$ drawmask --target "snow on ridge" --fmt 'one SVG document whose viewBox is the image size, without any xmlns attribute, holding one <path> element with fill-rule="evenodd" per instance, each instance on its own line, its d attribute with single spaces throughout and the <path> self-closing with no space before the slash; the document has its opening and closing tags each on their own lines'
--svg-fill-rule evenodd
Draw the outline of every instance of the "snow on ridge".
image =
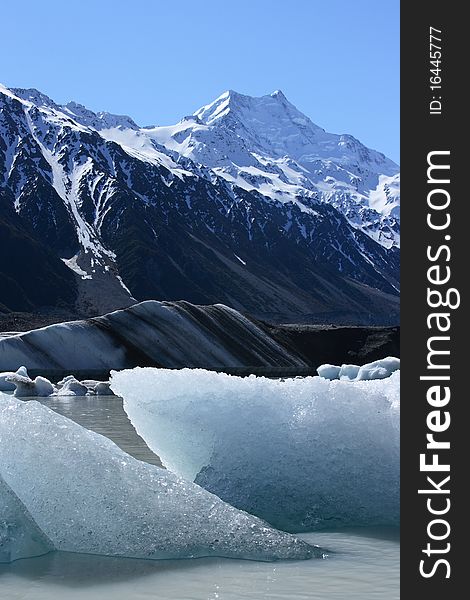
<svg viewBox="0 0 470 600">
<path fill-rule="evenodd" d="M 83 279 L 83 280 L 88 279 L 92 279 L 92 276 L 85 271 L 77 264 L 77 259 L 78 257 L 79 256 L 75 255 L 69 259 L 62 258 L 61 260 L 73 271 Z"/>
<path fill-rule="evenodd" d="M 279 89 L 261 97 L 253 97 L 229 90 L 175 125 L 140 128 L 130 117 L 101 112 L 95 113 L 75 101 L 61 107 L 37 90 L 8 89 L 0 86 L 0 91 L 19 100 L 28 107 L 39 106 L 45 120 L 90 132 L 97 132 L 105 141 L 117 143 L 127 154 L 141 161 L 162 166 L 179 178 L 199 176 L 212 179 L 214 174 L 235 186 L 250 192 L 256 191 L 268 200 L 294 203 L 307 213 L 311 197 L 331 204 L 344 215 L 352 226 L 363 231 L 376 242 L 386 247 L 399 246 L 399 167 L 381 153 L 367 148 L 351 135 L 327 133 L 294 106 Z M 184 167 L 178 164 L 178 156 L 187 159 Z M 10 162 L 15 158 L 9 155 Z"/>
<path fill-rule="evenodd" d="M 293 201 L 303 207 L 302 197 L 320 196 L 320 200 L 330 203 L 343 213 L 353 227 L 361 229 L 375 241 L 386 247 L 399 246 L 399 202 L 398 185 L 393 186 L 393 201 L 390 200 L 390 190 L 386 181 L 399 181 L 399 167 L 381 153 L 367 148 L 350 134 L 331 134 L 315 124 L 288 101 L 283 93 L 278 90 L 269 95 L 254 98 L 228 90 L 211 103 L 202 107 L 193 114 L 194 120 L 186 118 L 173 126 L 149 128 L 145 133 L 161 145 L 209 168 L 230 183 L 248 191 L 257 191 L 265 197 L 282 202 Z"/>
</svg>

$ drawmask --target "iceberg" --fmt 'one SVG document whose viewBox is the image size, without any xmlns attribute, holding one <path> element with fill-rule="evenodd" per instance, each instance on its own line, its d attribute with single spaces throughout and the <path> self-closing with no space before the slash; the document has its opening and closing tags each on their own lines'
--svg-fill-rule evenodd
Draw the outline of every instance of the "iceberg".
<svg viewBox="0 0 470 600">
<path fill-rule="evenodd" d="M 327 364 L 323 364 L 317 368 L 317 372 L 320 377 L 331 380 L 339 379 L 353 381 L 361 381 L 377 379 L 384 379 L 391 376 L 391 374 L 400 369 L 400 359 L 393 357 L 388 357 L 369 363 L 362 366 L 350 364 L 345 364 L 338 366 Z"/>
<path fill-rule="evenodd" d="M 21 375 L 17 373 L 8 375 L 5 379 L 6 381 L 14 386 L 14 396 L 21 397 L 32 397 L 36 396 L 45 397 L 54 393 L 54 387 L 50 381 L 44 377 L 38 376 L 33 380 L 28 376 Z"/>
<path fill-rule="evenodd" d="M 85 396 L 90 391 L 86 384 L 78 381 L 74 376 L 68 376 L 58 384 L 59 388 L 56 395 L 61 396 Z"/>
<path fill-rule="evenodd" d="M 366 380 L 383 379 L 391 376 L 391 374 L 400 369 L 400 359 L 393 357 L 387 357 L 387 358 L 375 361 L 361 366 L 356 376 L 356 380 Z"/>
<path fill-rule="evenodd" d="M 0 392 L 13 391 L 17 388 L 15 385 L 9 378 L 16 375 L 24 377 L 28 377 L 28 373 L 25 367 L 21 366 L 16 372 L 10 371 L 0 372 Z"/>
<path fill-rule="evenodd" d="M 153 559 L 219 556 L 258 560 L 303 559 L 324 555 L 321 550 L 287 533 L 277 531 L 258 518 L 236 509 L 200 487 L 158 467 L 136 460 L 122 451 L 110 440 L 84 428 L 35 401 L 24 402 L 0 393 L 0 476 L 26 509 L 18 513 L 14 526 L 21 526 L 26 512 L 55 549 L 65 551 Z M 1 507 L 0 522 L 11 522 L 11 517 Z"/>
<path fill-rule="evenodd" d="M 92 389 L 95 395 L 114 395 L 110 387 L 110 382 L 99 381 L 95 381 L 94 380 Z"/>
<path fill-rule="evenodd" d="M 109 381 L 87 380 L 79 381 L 72 375 L 67 376 L 60 381 L 55 385 L 45 377 L 39 376 L 32 380 L 23 366 L 15 372 L 8 372 L 0 373 L 0 391 L 14 391 L 14 396 L 22 398 L 29 397 L 68 396 L 113 395 Z"/>
<path fill-rule="evenodd" d="M 10 562 L 14 560 L 45 554 L 53 549 L 52 543 L 39 528 L 24 505 L 0 476 L 0 563 Z"/>
<path fill-rule="evenodd" d="M 261 517 L 277 528 L 294 532 L 307 531 L 334 526 L 397 524 L 399 519 L 399 371 L 386 379 L 369 381 L 331 381 L 318 377 L 277 380 L 253 376 L 244 378 L 198 369 L 171 370 L 148 368 L 112 372 L 111 386 L 116 394 L 123 396 L 125 410 L 137 431 L 168 469 L 189 480 L 197 483 L 232 505 Z"/>
</svg>

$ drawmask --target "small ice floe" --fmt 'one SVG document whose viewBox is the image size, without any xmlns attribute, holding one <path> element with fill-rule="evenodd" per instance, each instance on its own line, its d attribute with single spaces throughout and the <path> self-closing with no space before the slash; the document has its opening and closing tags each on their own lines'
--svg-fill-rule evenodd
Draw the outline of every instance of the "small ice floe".
<svg viewBox="0 0 470 600">
<path fill-rule="evenodd" d="M 105 381 L 89 380 L 79 381 L 72 375 L 68 375 L 56 384 L 54 384 L 45 377 L 38 376 L 34 379 L 30 379 L 26 367 L 21 366 L 16 372 L 12 371 L 0 373 L 0 392 L 12 392 L 15 397 L 21 397 L 73 396 L 108 395 L 115 395 L 110 388 L 110 381 Z"/>
<path fill-rule="evenodd" d="M 51 382 L 44 377 L 38 376 L 33 380 L 28 376 L 21 375 L 16 373 L 7 376 L 5 381 L 14 385 L 14 396 L 19 397 L 44 397 L 49 396 L 54 393 L 55 389 Z"/>
<path fill-rule="evenodd" d="M 58 390 L 56 394 L 58 396 L 86 396 L 89 390 L 87 386 L 83 383 L 79 382 L 74 376 L 69 376 L 65 378 L 65 379 L 58 383 Z"/>
<path fill-rule="evenodd" d="M 15 372 L 9 371 L 0 373 L 0 391 L 5 392 L 14 391 L 16 387 L 14 383 L 7 380 L 7 378 L 14 375 L 18 375 L 28 377 L 28 373 L 26 367 L 22 366 Z"/>
<path fill-rule="evenodd" d="M 114 395 L 110 387 L 109 381 L 87 380 L 79 381 L 73 376 L 68 376 L 57 383 L 59 389 L 57 393 L 58 396 L 71 396 L 75 395 L 77 396 L 104 395 Z"/>
<path fill-rule="evenodd" d="M 93 391 L 95 395 L 114 395 L 114 394 L 110 387 L 110 383 L 108 380 L 107 382 L 103 381 L 94 381 L 94 387 L 91 388 Z"/>
<path fill-rule="evenodd" d="M 400 369 L 400 359 L 393 357 L 387 357 L 361 366 L 350 364 L 344 364 L 339 366 L 328 364 L 324 364 L 317 368 L 317 372 L 319 376 L 325 379 L 332 380 L 341 379 L 339 380 L 359 381 L 380 379 L 384 379 L 388 377 L 394 372 Z"/>
</svg>

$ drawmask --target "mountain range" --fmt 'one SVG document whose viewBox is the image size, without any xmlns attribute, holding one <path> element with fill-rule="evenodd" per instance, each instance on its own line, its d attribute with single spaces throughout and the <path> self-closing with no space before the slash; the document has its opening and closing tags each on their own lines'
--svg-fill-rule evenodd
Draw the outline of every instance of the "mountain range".
<svg viewBox="0 0 470 600">
<path fill-rule="evenodd" d="M 329 134 L 303 114 L 279 91 L 257 98 L 229 91 L 172 126 L 139 127 L 130 117 L 92 111 L 74 101 L 62 106 L 35 89 L 0 88 L 0 273 L 3 283 L 0 295 L 0 312 L 48 314 L 59 311 L 71 318 L 93 316 L 150 299 L 165 301 L 184 300 L 197 304 L 222 303 L 260 319 L 273 322 L 364 324 L 396 324 L 399 312 L 399 166 L 349 135 Z"/>
</svg>

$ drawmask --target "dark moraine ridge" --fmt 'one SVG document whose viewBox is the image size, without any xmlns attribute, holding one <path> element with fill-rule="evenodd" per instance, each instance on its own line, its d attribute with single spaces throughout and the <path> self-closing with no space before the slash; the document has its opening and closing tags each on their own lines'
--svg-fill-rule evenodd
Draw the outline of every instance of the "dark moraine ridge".
<svg viewBox="0 0 470 600">
<path fill-rule="evenodd" d="M 331 325 L 299 325 L 295 324 L 281 325 L 262 324 L 268 333 L 282 346 L 296 352 L 311 367 L 315 369 L 322 364 L 328 363 L 335 364 L 352 363 L 360 365 L 389 356 L 400 357 L 400 327 L 358 327 L 354 326 L 342 327 Z"/>
<path fill-rule="evenodd" d="M 0 339 L 0 370 L 12 370 L 23 364 L 34 374 L 60 375 L 65 371 L 81 374 L 106 374 L 109 370 L 146 366 L 170 368 L 196 367 L 222 370 L 239 374 L 254 373 L 276 376 L 313 373 L 320 363 L 365 362 L 391 354 L 399 356 L 399 328 L 274 325 L 260 322 L 222 304 L 199 306 L 184 301 L 176 302 L 145 301 L 128 308 L 90 319 L 57 324 Z"/>
</svg>

